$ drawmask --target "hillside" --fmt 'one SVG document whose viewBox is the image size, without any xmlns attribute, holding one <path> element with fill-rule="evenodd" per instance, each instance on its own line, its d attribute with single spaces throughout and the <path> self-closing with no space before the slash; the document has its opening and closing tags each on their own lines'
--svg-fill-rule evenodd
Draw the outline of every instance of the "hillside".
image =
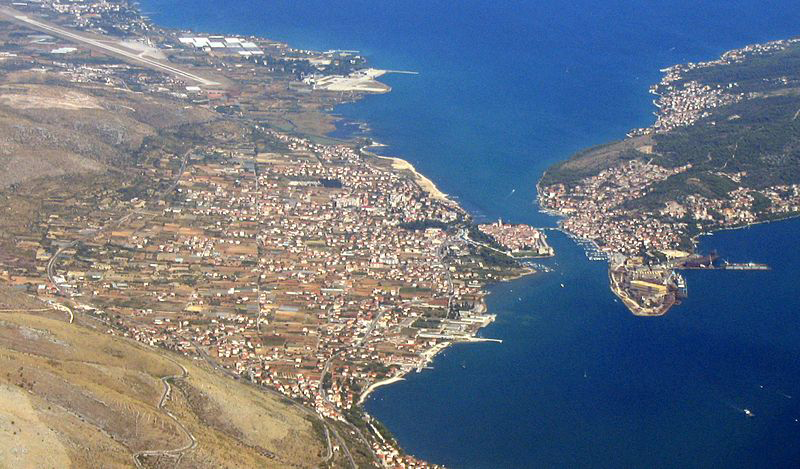
<svg viewBox="0 0 800 469">
<path fill-rule="evenodd" d="M 698 63 L 679 64 L 665 69 L 661 81 L 649 89 L 656 97 L 657 118 L 651 127 L 632 130 L 624 140 L 588 149 L 548 169 L 538 185 L 540 207 L 564 217 L 559 224 L 569 234 L 591 242 L 594 258 L 610 260 L 610 288 L 636 316 L 661 316 L 687 296 L 686 282 L 674 269 L 712 264 L 713 258 L 694 255 L 698 236 L 714 231 L 800 215 L 800 39 L 789 39 L 747 46 L 724 53 L 719 59 Z"/>
<path fill-rule="evenodd" d="M 324 437 L 310 417 L 289 402 L 217 373 L 203 365 L 105 333 L 101 324 L 78 318 L 70 325 L 64 312 L 54 310 L 35 299 L 4 288 L 0 290 L 0 432 L 0 467 L 132 467 L 135 454 L 144 467 L 313 467 L 320 463 L 326 451 Z"/>
<path fill-rule="evenodd" d="M 188 109 L 169 100 L 121 90 L 105 89 L 94 86 L 79 86 L 58 82 L 56 76 L 44 73 L 34 76 L 24 73 L 12 73 L 4 76 L 0 88 L 0 188 L 39 177 L 102 172 L 125 163 L 127 158 L 140 147 L 146 137 L 155 135 L 159 130 L 211 119 L 214 114 L 202 109 Z"/>
<path fill-rule="evenodd" d="M 796 215 L 798 211 L 798 192 L 800 181 L 800 40 L 785 40 L 749 46 L 727 52 L 718 60 L 677 65 L 666 69 L 662 81 L 651 88 L 658 106 L 657 121 L 649 128 L 632 130 L 626 139 L 586 150 L 548 169 L 539 184 L 542 207 L 566 214 L 590 210 L 588 201 L 616 193 L 594 216 L 596 220 L 647 220 L 654 220 L 676 235 L 665 247 L 691 249 L 692 239 L 697 233 Z M 620 232 L 619 225 L 609 229 L 592 229 L 590 238 L 606 245 L 610 231 Z M 641 168 L 642 173 L 631 177 L 633 167 Z"/>
</svg>

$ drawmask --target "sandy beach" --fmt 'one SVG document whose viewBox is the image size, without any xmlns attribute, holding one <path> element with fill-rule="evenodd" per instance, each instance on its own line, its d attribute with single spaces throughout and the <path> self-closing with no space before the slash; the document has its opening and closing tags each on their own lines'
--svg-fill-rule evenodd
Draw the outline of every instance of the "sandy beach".
<svg viewBox="0 0 800 469">
<path fill-rule="evenodd" d="M 439 200 L 448 201 L 452 201 L 447 195 L 438 189 L 434 182 L 425 176 L 418 172 L 412 164 L 402 158 L 394 157 L 382 156 L 370 153 L 370 155 L 374 157 L 391 161 L 392 167 L 393 169 L 401 171 L 407 171 L 411 172 L 416 183 L 426 192 L 432 197 Z"/>
<path fill-rule="evenodd" d="M 371 392 L 372 392 L 379 387 L 388 385 L 397 382 L 405 380 L 405 378 L 401 376 L 396 376 L 372 383 L 361 395 L 358 402 L 359 405 L 362 405 Z"/>
</svg>

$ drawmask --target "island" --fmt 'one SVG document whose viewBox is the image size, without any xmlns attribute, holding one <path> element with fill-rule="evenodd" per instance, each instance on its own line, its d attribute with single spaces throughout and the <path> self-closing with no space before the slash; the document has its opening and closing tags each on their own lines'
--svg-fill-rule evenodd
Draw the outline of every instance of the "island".
<svg viewBox="0 0 800 469">
<path fill-rule="evenodd" d="M 561 228 L 589 248 L 593 259 L 609 261 L 610 288 L 635 315 L 660 316 L 687 295 L 686 281 L 676 270 L 688 268 L 763 270 L 769 266 L 753 263 L 719 263 L 716 253 L 705 255 L 696 252 L 698 236 L 722 229 L 730 229 L 797 216 L 800 211 L 800 39 L 789 39 L 748 46 L 727 52 L 714 61 L 676 65 L 663 70 L 663 79 L 651 88 L 657 109 L 655 122 L 651 127 L 632 130 L 624 140 L 590 148 L 548 169 L 537 185 L 540 208 L 559 216 Z"/>
<path fill-rule="evenodd" d="M 0 322 L 0 347 L 21 356 L 30 351 L 18 339 L 81 351 L 81 373 L 69 374 L 78 362 L 64 362 L 54 350 L 6 375 L 2 386 L 22 385 L 37 405 L 30 419 L 52 422 L 51 407 L 79 422 L 47 437 L 67 447 L 90 432 L 98 461 L 126 461 L 140 467 L 219 467 L 223 462 L 242 467 L 432 467 L 403 452 L 386 428 L 360 406 L 373 389 L 428 366 L 436 354 L 455 342 L 492 341 L 477 334 L 496 317 L 485 305 L 486 285 L 536 272 L 524 258 L 552 254 L 543 234 L 526 225 L 477 225 L 469 214 L 406 161 L 371 153 L 376 141 L 341 141 L 328 136 L 336 119 L 329 112 L 335 105 L 389 89 L 375 80 L 386 71 L 371 69 L 358 51 L 304 51 L 267 38 L 164 29 L 152 23 L 127 1 L 54 1 L 3 3 L 0 13 L 0 281 L 10 299 L 2 311 L 15 315 Z M 154 368 L 123 367 L 132 350 L 146 350 Z M 72 394 L 54 396 L 41 382 L 56 376 Z M 85 461 L 66 449 L 57 466 Z M 226 396 L 224 380 L 237 383 Z M 20 439 L 21 449 L 40 440 Z M 86 367 L 98 369 L 93 382 Z"/>
<path fill-rule="evenodd" d="M 520 258 L 535 258 L 550 257 L 555 254 L 553 248 L 548 244 L 544 231 L 524 224 L 513 224 L 505 223 L 500 219 L 495 223 L 477 225 L 477 231 L 473 230 L 470 234 L 470 241 L 509 256 Z"/>
</svg>

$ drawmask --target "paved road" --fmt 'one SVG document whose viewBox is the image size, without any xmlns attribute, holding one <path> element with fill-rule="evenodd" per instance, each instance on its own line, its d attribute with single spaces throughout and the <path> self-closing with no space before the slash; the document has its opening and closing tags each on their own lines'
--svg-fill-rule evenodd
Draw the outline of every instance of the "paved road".
<svg viewBox="0 0 800 469">
<path fill-rule="evenodd" d="M 60 256 L 61 256 L 66 249 L 73 247 L 77 244 L 77 240 L 59 248 L 56 252 L 48 261 L 46 268 L 48 279 L 52 285 L 54 285 L 57 291 L 63 294 L 64 292 L 61 286 L 54 280 L 54 276 L 55 264 Z"/>
<path fill-rule="evenodd" d="M 64 251 L 75 246 L 78 242 L 92 237 L 109 230 L 115 226 L 119 226 L 133 216 L 140 212 L 139 210 L 132 210 L 132 211 L 112 222 L 107 223 L 104 227 L 98 230 L 91 230 L 91 234 L 84 234 L 81 238 L 59 248 L 47 262 L 46 270 L 49 282 L 53 285 L 59 293 L 64 294 L 64 290 L 54 279 L 56 263 Z M 188 150 L 184 155 L 178 173 L 170 186 L 155 195 L 153 198 L 158 199 L 173 191 L 179 183 L 180 179 L 185 171 L 192 150 Z M 71 323 L 74 318 L 70 310 Z"/>
<path fill-rule="evenodd" d="M 327 394 L 322 390 L 322 385 L 325 375 L 329 373 L 329 369 L 333 361 L 344 352 L 340 352 L 333 355 L 325 362 L 320 378 L 320 385 L 318 391 L 318 395 L 324 399 L 329 404 L 334 407 L 334 405 L 330 400 Z M 356 469 L 357 466 L 347 445 L 343 438 L 338 433 L 335 429 L 330 429 L 339 443 L 345 455 L 348 459 L 352 468 Z"/>
<path fill-rule="evenodd" d="M 47 32 L 101 49 L 156 70 L 163 71 L 194 82 L 207 86 L 219 85 L 219 83 L 202 77 L 159 61 L 138 55 L 138 54 L 104 42 L 58 27 L 39 21 L 12 9 L 6 8 L 0 8 L 0 14 L 22 22 L 34 29 Z"/>
</svg>

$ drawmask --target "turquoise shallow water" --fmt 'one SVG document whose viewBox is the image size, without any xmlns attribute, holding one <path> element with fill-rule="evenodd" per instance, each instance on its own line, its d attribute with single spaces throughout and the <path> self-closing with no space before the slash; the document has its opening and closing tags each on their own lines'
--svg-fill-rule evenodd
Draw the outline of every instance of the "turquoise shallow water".
<svg viewBox="0 0 800 469">
<path fill-rule="evenodd" d="M 605 265 L 588 262 L 575 245 L 562 235 L 552 235 L 558 252 L 552 273 L 494 286 L 488 305 L 500 318 L 482 334 L 503 339 L 503 344 L 462 345 L 451 348 L 435 360 L 434 369 L 410 376 L 408 380 L 376 391 L 366 408 L 385 422 L 409 452 L 454 467 L 798 467 L 800 459 L 800 327 L 798 220 L 713 235 L 702 240 L 703 249 L 715 248 L 732 260 L 769 262 L 771 272 L 688 272 L 690 298 L 661 319 L 633 318 L 608 291 Z M 390 145 L 385 152 L 406 158 L 479 217 L 552 225 L 556 220 L 537 212 L 534 202 L 536 180 L 547 166 L 584 147 L 623 137 L 626 130 L 651 123 L 653 107 L 646 88 L 660 78 L 659 68 L 680 62 L 715 58 L 726 49 L 800 34 L 800 7 L 789 1 L 568 2 L 320 1 L 227 1 L 198 1 L 146 0 L 142 6 L 161 24 L 207 31 L 266 35 L 301 47 L 361 49 L 376 66 L 419 71 L 419 76 L 388 75 L 393 91 L 336 110 L 351 119 L 368 122 L 374 137 Z M 751 408 L 756 417 L 746 418 L 742 408 Z"/>
</svg>

